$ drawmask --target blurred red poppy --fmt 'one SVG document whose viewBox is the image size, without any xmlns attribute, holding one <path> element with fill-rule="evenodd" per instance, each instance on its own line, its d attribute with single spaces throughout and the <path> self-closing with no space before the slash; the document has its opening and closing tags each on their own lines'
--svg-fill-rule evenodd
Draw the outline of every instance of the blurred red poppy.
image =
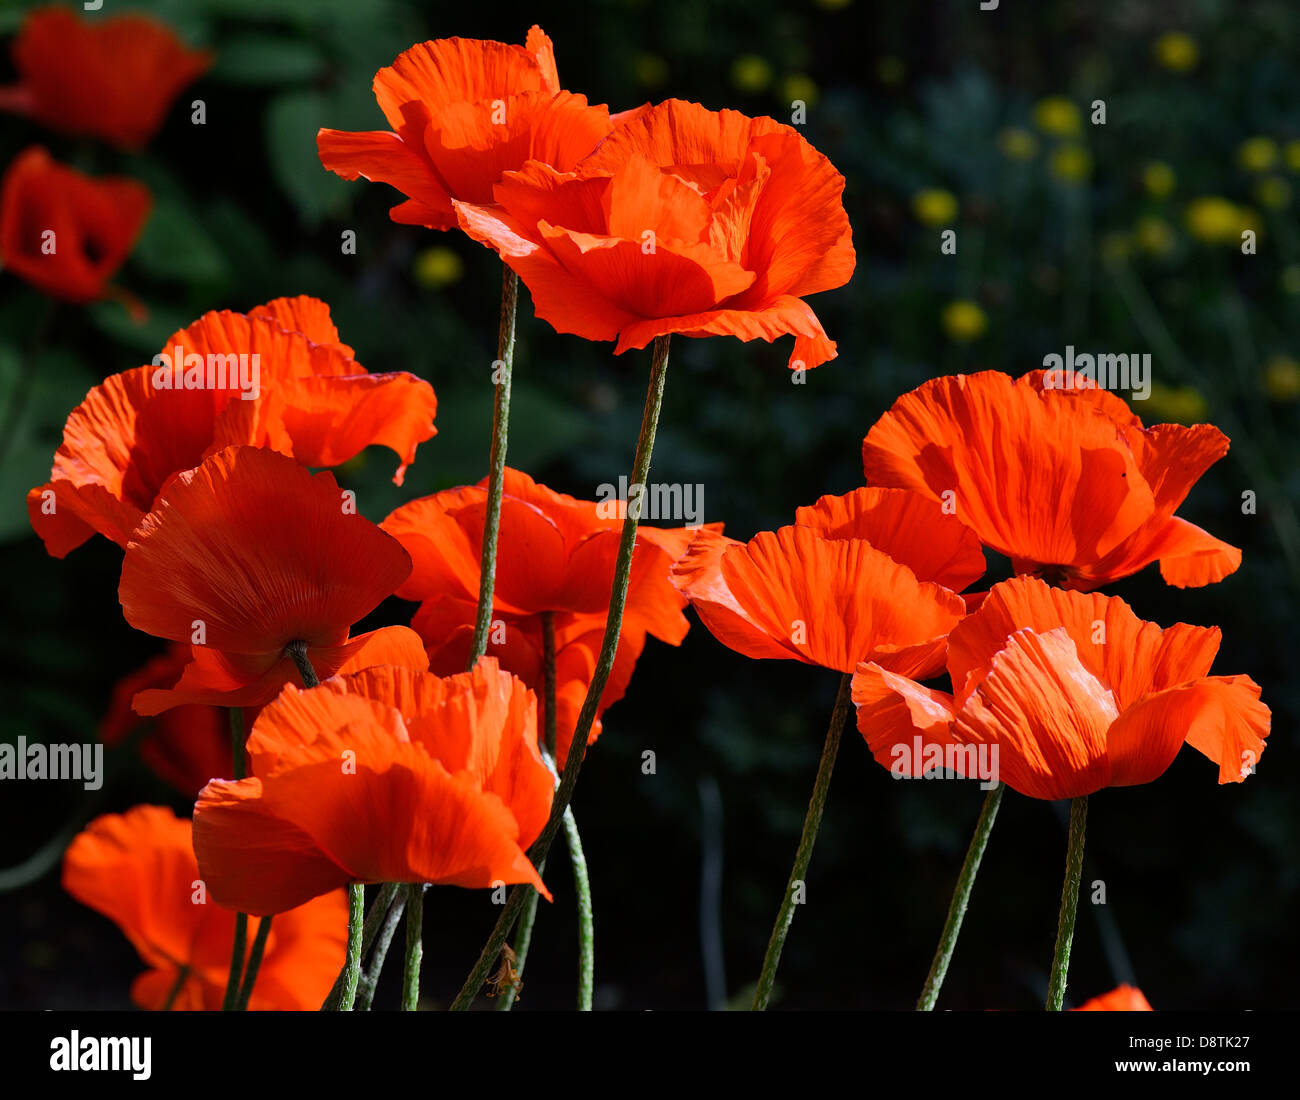
<svg viewBox="0 0 1300 1100">
<path fill-rule="evenodd" d="M 748 657 L 798 660 L 849 673 L 863 660 L 874 660 L 904 675 L 929 676 L 942 667 L 947 636 L 965 612 L 964 601 L 951 589 L 965 586 L 982 574 L 985 564 L 974 534 L 933 502 L 906 492 L 874 489 L 822 500 L 797 512 L 797 524 L 757 535 L 746 544 L 706 531 L 696 537 L 687 554 L 673 567 L 673 580 L 692 603 L 704 624 L 724 644 Z"/>
<path fill-rule="evenodd" d="M 1123 400 L 1077 376 L 1071 388 L 1050 388 L 1043 370 L 1017 379 L 992 371 L 932 379 L 899 399 L 871 429 L 863 443 L 864 467 L 868 483 L 907 488 L 945 502 L 988 546 L 1011 558 L 1016 573 L 1041 576 L 1053 584 L 1087 591 L 1129 575 L 1158 559 L 1165 582 L 1178 587 L 1201 586 L 1219 581 L 1239 567 L 1242 552 L 1174 515 L 1199 477 L 1228 450 L 1228 438 L 1212 425 L 1144 427 Z"/>
<path fill-rule="evenodd" d="M 530 288 L 537 314 L 558 330 L 593 340 L 618 340 L 616 353 L 643 347 L 660 335 L 732 335 L 744 340 L 796 336 L 790 368 L 811 368 L 836 356 L 835 345 L 802 297 L 846 284 L 856 266 L 849 223 L 841 202 L 845 178 L 792 127 L 730 111 L 713 112 L 693 103 L 671 99 L 624 122 L 573 172 L 535 161 L 505 175 L 487 198 L 455 202 L 462 229 L 496 250 Z"/>
<path fill-rule="evenodd" d="M 229 445 L 245 444 L 276 449 L 308 466 L 334 466 L 347 461 L 370 445 L 384 445 L 400 456 L 394 482 L 399 485 L 419 443 L 433 437 L 436 399 L 430 384 L 408 373 L 369 374 L 340 339 L 325 302 L 303 296 L 275 300 L 246 314 L 213 311 L 171 337 L 153 364 L 114 375 L 94 388 L 68 418 L 48 483 L 28 492 L 28 517 L 50 554 L 61 558 L 98 532 L 124 547 L 136 526 L 176 475 Z"/>
<path fill-rule="evenodd" d="M 118 293 L 107 284 L 133 249 L 151 206 L 150 192 L 141 182 L 121 177 L 91 177 L 55 162 L 43 148 L 32 147 L 19 154 L 9 166 L 0 185 L 0 264 L 50 296 L 80 305 Z"/>
<path fill-rule="evenodd" d="M 536 25 L 529 30 L 525 46 L 458 38 L 429 41 L 412 47 L 374 76 L 375 96 L 393 131 L 348 132 L 322 128 L 317 138 L 321 164 L 346 179 L 364 178 L 392 185 L 409 197 L 389 213 L 393 221 L 447 230 L 458 225 L 452 201 L 491 202 L 492 188 L 506 172 L 535 159 L 566 172 L 591 152 L 612 127 L 608 110 L 560 88 L 551 40 Z"/>
<path fill-rule="evenodd" d="M 119 595 L 126 621 L 144 632 L 191 645 L 192 658 L 171 690 L 142 690 L 132 702 L 137 712 L 148 716 L 187 702 L 229 707 L 267 704 L 286 683 L 303 683 L 288 646 L 302 642 L 318 678 L 384 663 L 427 669 L 427 658 L 417 636 L 405 627 L 387 627 L 351 638 L 348 630 L 395 590 L 410 572 L 410 558 L 397 541 L 348 506 L 348 498 L 328 471 L 313 475 L 287 456 L 260 448 L 238 447 L 225 449 L 177 477 L 136 530 L 124 556 Z"/>
<path fill-rule="evenodd" d="M 74 898 L 115 921 L 150 969 L 133 982 L 131 1000 L 144 1009 L 220 1010 L 233 952 L 236 913 L 209 897 L 193 851 L 190 820 L 176 818 L 169 808 L 139 805 L 123 814 L 105 815 L 94 820 L 74 840 L 63 857 L 63 886 Z M 247 1007 L 253 1010 L 317 1010 L 344 962 L 347 922 L 346 892 L 334 889 L 277 916 L 270 929 L 257 979 Z"/>
<path fill-rule="evenodd" d="M 202 791 L 195 809 L 195 849 L 202 875 L 214 898 L 249 914 L 277 913 L 350 882 L 417 882 L 487 888 L 500 883 L 529 883 L 551 898 L 524 850 L 538 836 L 549 814 L 555 784 L 537 749 L 535 699 L 524 685 L 487 656 L 471 671 L 447 678 L 402 668 L 376 667 L 354 675 L 335 677 L 308 691 L 290 687 L 262 711 L 248 741 L 252 776 L 239 782 L 215 781 Z"/>
<path fill-rule="evenodd" d="M 19 85 L 0 89 L 0 109 L 26 114 L 42 125 L 68 135 L 100 138 L 121 149 L 138 150 L 156 134 L 177 94 L 211 65 L 211 53 L 190 50 L 164 24 L 144 15 L 130 14 L 89 22 L 65 8 L 52 6 L 31 11 L 12 46 L 13 63 L 20 79 Z"/>
<path fill-rule="evenodd" d="M 1154 1011 L 1143 994 L 1137 987 L 1121 984 L 1116 989 L 1087 1001 L 1074 1011 Z"/>
<path fill-rule="evenodd" d="M 946 659 L 955 694 L 930 690 L 876 663 L 862 664 L 852 682 L 859 727 L 878 762 L 902 775 L 918 776 L 939 759 L 959 774 L 970 775 L 965 749 L 997 746 L 1000 778 L 1025 796 L 1048 800 L 1084 796 L 1108 786 L 1129 786 L 1152 782 L 1167 769 L 1185 742 L 1219 765 L 1219 783 L 1238 782 L 1250 774 L 1264 749 L 1272 718 L 1256 683 L 1247 676 L 1207 676 L 1221 640 L 1218 629 L 1177 624 L 1165 630 L 1139 619 L 1122 599 L 1054 588 L 1037 579 L 1021 578 L 994 585 L 978 610 L 951 631 Z"/>
</svg>

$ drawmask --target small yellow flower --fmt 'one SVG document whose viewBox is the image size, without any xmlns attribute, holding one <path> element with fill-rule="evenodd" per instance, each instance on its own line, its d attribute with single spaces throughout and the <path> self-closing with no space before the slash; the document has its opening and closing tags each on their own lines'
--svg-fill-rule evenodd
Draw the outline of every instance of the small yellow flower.
<svg viewBox="0 0 1300 1100">
<path fill-rule="evenodd" d="M 1285 146 L 1283 152 L 1284 159 L 1289 170 L 1295 172 L 1300 172 L 1300 140 L 1291 140 Z"/>
<path fill-rule="evenodd" d="M 1278 402 L 1296 401 L 1300 396 L 1300 363 L 1288 356 L 1279 355 L 1271 358 L 1265 366 L 1264 375 L 1264 387 L 1269 397 Z"/>
<path fill-rule="evenodd" d="M 1264 176 L 1257 181 L 1254 190 L 1255 198 L 1261 205 L 1270 209 L 1282 209 L 1289 205 L 1292 195 L 1292 189 L 1290 183 L 1285 179 L 1279 176 Z"/>
<path fill-rule="evenodd" d="M 1143 168 L 1143 184 L 1148 194 L 1156 198 L 1165 198 L 1172 192 L 1176 184 L 1176 176 L 1171 166 L 1164 162 L 1158 161 L 1149 161 Z"/>
<path fill-rule="evenodd" d="M 1208 412 L 1208 404 L 1203 394 L 1193 387 L 1169 387 L 1152 381 L 1148 398 L 1142 402 L 1142 416 L 1149 423 L 1156 420 L 1190 425 L 1205 422 Z"/>
<path fill-rule="evenodd" d="M 950 192 L 940 189 L 925 189 L 912 196 L 912 209 L 917 219 L 924 224 L 932 226 L 948 225 L 956 218 L 958 210 L 957 200 Z"/>
<path fill-rule="evenodd" d="M 1002 130 L 998 136 L 998 144 L 1002 153 L 1010 159 L 1025 161 L 1031 159 L 1038 153 L 1038 141 L 1034 134 L 1024 128 L 1010 127 Z"/>
<path fill-rule="evenodd" d="M 1245 211 L 1228 200 L 1218 196 L 1201 196 L 1189 202 L 1185 211 L 1185 219 L 1188 230 L 1193 236 L 1204 242 L 1214 244 L 1239 243 L 1242 231 L 1252 226 L 1246 224 Z"/>
<path fill-rule="evenodd" d="M 1153 48 L 1156 60 L 1163 67 L 1173 72 L 1184 73 L 1195 67 L 1199 58 L 1199 49 L 1194 39 L 1185 33 L 1176 31 L 1163 33 L 1156 41 Z"/>
<path fill-rule="evenodd" d="M 1256 136 L 1248 139 L 1239 146 L 1237 152 L 1237 159 L 1240 166 L 1248 172 L 1263 172 L 1272 169 L 1278 160 L 1279 152 L 1276 142 L 1267 136 Z"/>
<path fill-rule="evenodd" d="M 1084 181 L 1090 176 L 1093 165 L 1091 155 L 1084 146 L 1073 143 L 1067 143 L 1054 150 L 1050 159 L 1050 169 L 1053 175 L 1064 181 L 1073 183 Z"/>
<path fill-rule="evenodd" d="M 669 77 L 669 67 L 667 61 L 661 56 L 651 53 L 639 53 L 633 61 L 633 70 L 635 78 L 641 86 L 651 88 L 661 86 Z"/>
<path fill-rule="evenodd" d="M 1110 232 L 1103 235 L 1100 241 L 1101 255 L 1108 260 L 1125 260 L 1130 256 L 1132 248 L 1132 241 L 1128 235 L 1118 232 Z"/>
<path fill-rule="evenodd" d="M 1155 255 L 1165 255 L 1172 251 L 1176 242 L 1174 230 L 1165 219 L 1152 215 L 1146 215 L 1138 219 L 1135 229 L 1135 238 L 1139 248 L 1143 251 Z"/>
<path fill-rule="evenodd" d="M 731 67 L 731 79 L 734 86 L 742 92 L 754 93 L 761 91 L 771 83 L 773 74 L 770 64 L 764 59 L 756 55 L 744 55 L 735 59 Z"/>
<path fill-rule="evenodd" d="M 463 262 L 459 253 L 445 246 L 433 246 L 422 251 L 416 255 L 414 263 L 414 275 L 418 284 L 428 289 L 438 289 L 456 283 L 463 276 Z"/>
<path fill-rule="evenodd" d="M 1289 265 L 1282 270 L 1280 282 L 1284 291 L 1291 295 L 1300 295 L 1300 265 Z"/>
<path fill-rule="evenodd" d="M 881 83 L 892 86 L 901 83 L 906 74 L 906 67 L 901 59 L 892 55 L 887 55 L 879 59 L 876 66 L 876 74 Z"/>
<path fill-rule="evenodd" d="M 1034 122 L 1043 132 L 1057 136 L 1069 137 L 1081 133 L 1082 117 L 1078 108 L 1073 101 L 1061 96 L 1052 96 L 1040 100 L 1033 109 Z"/>
<path fill-rule="evenodd" d="M 986 331 L 988 324 L 987 316 L 978 304 L 968 300 L 957 300 L 948 304 L 944 309 L 942 315 L 942 324 L 949 338 L 954 341 L 963 343 L 975 340 Z"/>
<path fill-rule="evenodd" d="M 799 101 L 809 105 L 814 104 L 819 99 L 820 91 L 818 85 L 808 76 L 804 74 L 793 74 L 785 77 L 782 82 L 782 99 L 788 104 Z"/>
</svg>

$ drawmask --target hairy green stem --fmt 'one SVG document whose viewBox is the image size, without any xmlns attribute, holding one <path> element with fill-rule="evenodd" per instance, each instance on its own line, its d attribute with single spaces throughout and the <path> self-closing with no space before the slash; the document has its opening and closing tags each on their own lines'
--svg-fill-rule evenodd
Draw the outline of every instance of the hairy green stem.
<svg viewBox="0 0 1300 1100">
<path fill-rule="evenodd" d="M 544 859 L 560 827 L 577 782 L 596 711 L 613 666 L 619 640 L 638 525 L 647 490 L 647 482 L 667 372 L 669 337 L 665 335 L 655 339 L 649 380 L 629 492 L 629 501 L 621 536 L 601 650 L 576 725 L 548 822 L 528 853 L 535 866 Z M 526 883 L 513 888 L 500 916 L 475 965 L 451 1007 L 459 1011 L 467 1010 L 491 969 L 533 888 Z"/>
<path fill-rule="evenodd" d="M 348 933 L 342 986 L 335 1004 L 327 1000 L 325 1010 L 353 1011 L 360 976 L 364 918 L 364 884 L 351 882 L 348 886 L 349 906 Z"/>
<path fill-rule="evenodd" d="M 257 930 L 247 962 L 241 988 L 237 998 L 236 1011 L 247 1010 L 259 971 L 271 927 L 272 916 L 265 916 L 260 919 Z"/>
<path fill-rule="evenodd" d="M 383 921 L 374 940 L 373 952 L 359 982 L 355 1009 L 359 1011 L 370 1010 L 388 951 L 405 909 L 405 896 L 399 896 L 383 917 Z M 363 955 L 369 948 L 370 941 L 363 938 Z M 371 919 L 368 913 L 367 926 Z M 389 884 L 396 888 L 398 884 Z"/>
<path fill-rule="evenodd" d="M 422 955 L 422 936 L 424 884 L 413 883 L 407 886 L 406 897 L 406 950 L 401 1009 L 405 1011 L 414 1011 L 418 1009 Z"/>
<path fill-rule="evenodd" d="M 916 1007 L 918 1011 L 930 1011 L 934 1008 L 956 945 L 973 887 L 996 817 L 1006 785 L 1000 782 L 987 793 L 957 881 L 939 943 Z"/>
<path fill-rule="evenodd" d="M 495 389 L 487 497 L 480 565 L 480 590 L 468 667 L 472 669 L 486 651 L 491 624 L 500 516 L 507 448 L 518 289 L 518 278 L 513 270 L 504 266 L 497 357 L 493 365 L 493 378 Z"/>
<path fill-rule="evenodd" d="M 577 1006 L 579 1011 L 591 1011 L 594 985 L 594 922 L 590 883 L 587 865 L 577 824 L 571 808 L 567 808 L 564 817 L 564 828 L 573 868 L 578 915 L 579 967 L 578 977 Z"/>
<path fill-rule="evenodd" d="M 1058 925 L 1058 932 L 1052 965 L 1046 1007 L 1050 1011 L 1060 1011 L 1063 1005 L 1077 910 L 1078 895 L 1082 871 L 1088 798 L 1083 795 L 1071 801 L 1066 867 Z"/>
<path fill-rule="evenodd" d="M 795 905 L 801 902 L 807 873 L 820 824 L 844 725 L 851 706 L 851 674 L 845 673 L 841 678 L 800 841 L 783 900 L 767 947 L 752 1006 L 753 1011 L 762 1011 L 768 1007 L 783 947 L 793 920 Z"/>
</svg>

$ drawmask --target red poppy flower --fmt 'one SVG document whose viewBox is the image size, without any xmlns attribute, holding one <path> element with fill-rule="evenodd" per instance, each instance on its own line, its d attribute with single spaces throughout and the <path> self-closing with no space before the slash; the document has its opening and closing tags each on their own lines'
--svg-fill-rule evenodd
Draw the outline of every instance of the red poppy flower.
<svg viewBox="0 0 1300 1100">
<path fill-rule="evenodd" d="M 1165 582 L 1178 587 L 1201 586 L 1220 580 L 1240 566 L 1241 552 L 1173 514 L 1202 473 L 1227 452 L 1229 439 L 1211 425 L 1184 426 L 1164 424 L 1146 428 L 1121 399 L 1100 388 L 1045 388 L 1042 370 L 1016 380 L 995 371 L 933 379 L 900 398 L 869 432 L 862 447 L 867 482 L 907 488 L 948 502 L 986 545 L 1010 557 L 1017 573 L 1039 575 L 1055 584 L 1086 591 L 1132 574 L 1158 559 Z"/>
<path fill-rule="evenodd" d="M 862 660 L 873 659 L 904 675 L 928 676 L 942 666 L 946 637 L 963 615 L 966 607 L 950 586 L 963 587 L 983 573 L 984 560 L 972 532 L 931 502 L 907 493 L 882 490 L 861 490 L 846 497 L 826 497 L 797 513 L 798 525 L 758 534 L 747 544 L 703 531 L 672 570 L 675 583 L 691 601 L 705 626 L 724 644 L 748 657 L 792 659 L 851 673 Z"/>
<path fill-rule="evenodd" d="M 493 190 L 493 206 L 484 199 L 455 203 L 463 230 L 496 250 L 530 288 L 537 314 L 560 331 L 595 340 L 618 340 L 616 353 L 643 347 L 660 334 L 732 335 L 744 340 L 796 336 L 790 368 L 810 368 L 836 356 L 835 347 L 802 297 L 846 284 L 856 265 L 850 229 L 841 201 L 844 177 L 794 129 L 766 118 L 752 119 L 733 111 L 711 112 L 696 104 L 671 99 L 620 125 L 572 174 L 540 162 L 506 174 Z"/>
<path fill-rule="evenodd" d="M 606 615 L 559 612 L 553 617 L 556 657 L 556 764 L 562 769 L 597 662 L 606 623 Z M 429 656 L 430 671 L 438 675 L 451 675 L 467 666 L 477 608 L 476 601 L 446 598 L 426 600 L 412 618 L 411 627 L 422 639 Z M 488 639 L 488 654 L 498 660 L 501 667 L 519 677 L 538 697 L 538 729 L 546 730 L 544 678 L 544 637 L 540 616 L 520 616 L 494 610 L 493 626 Z M 594 744 L 602 730 L 601 714 L 624 696 L 646 639 L 645 630 L 622 630 L 614 664 L 600 700 L 587 744 Z"/>
<path fill-rule="evenodd" d="M 356 133 L 323 129 L 317 134 L 321 164 L 346 179 L 364 178 L 392 185 L 409 197 L 389 213 L 393 221 L 447 230 L 458 224 L 452 201 L 491 202 L 493 186 L 506 173 L 534 159 L 568 172 L 612 130 L 608 110 L 560 88 L 551 40 L 534 25 L 523 47 L 496 42 L 454 38 L 418 43 L 376 74 L 373 87 L 380 107 L 393 130 Z"/>
<path fill-rule="evenodd" d="M 223 708 L 205 705 L 181 705 L 158 715 L 152 726 L 144 731 L 139 744 L 139 756 L 153 772 L 187 796 L 192 797 L 212 778 L 229 776 L 232 765 L 228 712 Z M 146 723 L 131 707 L 132 700 L 141 690 L 170 688 L 177 681 L 191 657 L 191 647 L 173 643 L 165 654 L 159 655 L 118 682 L 114 689 L 110 706 L 99 727 L 99 738 L 107 746 L 119 746 Z M 251 724 L 257 711 L 245 712 L 245 722 Z"/>
<path fill-rule="evenodd" d="M 151 1011 L 166 1007 L 170 996 L 174 1010 L 220 1010 L 233 952 L 236 913 L 209 897 L 193 851 L 190 820 L 176 818 L 169 808 L 139 805 L 123 814 L 99 816 L 73 841 L 64 856 L 63 886 L 73 897 L 116 922 L 150 969 L 135 980 L 130 994 L 134 1004 Z M 248 1008 L 255 1010 L 316 1010 L 327 995 L 345 959 L 348 898 L 342 889 L 324 893 L 276 917 L 271 927 Z"/>
<path fill-rule="evenodd" d="M 1116 989 L 1087 1001 L 1074 1011 L 1154 1011 L 1141 991 L 1135 987 L 1122 983 Z"/>
<path fill-rule="evenodd" d="M 125 553 L 119 595 L 127 622 L 148 634 L 192 644 L 192 659 L 172 689 L 139 692 L 133 704 L 138 714 L 151 715 L 184 703 L 255 707 L 269 702 L 286 683 L 303 683 L 287 647 L 301 641 L 318 678 L 384 663 L 426 669 L 427 659 L 417 636 L 404 627 L 387 627 L 350 639 L 348 629 L 392 593 L 410 572 L 410 559 L 399 543 L 352 509 L 330 472 L 313 475 L 291 459 L 269 449 L 227 448 L 177 477 L 138 527 Z"/>
<path fill-rule="evenodd" d="M 494 609 L 511 615 L 534 615 L 544 611 L 603 614 L 608 607 L 623 521 L 616 501 L 583 501 L 547 488 L 518 470 L 505 470 L 494 593 Z M 448 597 L 477 602 L 487 479 L 478 486 L 453 489 L 415 500 L 394 510 L 380 525 L 412 555 L 411 577 L 396 591 L 403 599 L 422 601 Z M 626 632 L 647 632 L 671 644 L 678 644 L 690 626 L 681 611 L 686 603 L 669 579 L 669 566 L 685 551 L 696 528 L 657 528 L 644 523 L 638 527 L 624 621 Z"/>
<path fill-rule="evenodd" d="M 858 708 L 858 726 L 877 761 L 901 774 L 920 775 L 942 754 L 945 767 L 970 776 L 966 761 L 970 747 L 997 746 L 999 778 L 1027 797 L 1051 800 L 1084 796 L 1108 786 L 1130 786 L 1154 781 L 1167 769 L 1185 741 L 1219 765 L 1219 783 L 1242 781 L 1262 755 L 1270 726 L 1270 710 L 1260 700 L 1260 687 L 1247 676 L 1207 676 L 1221 640 L 1218 629 L 1177 624 L 1167 630 L 1139 619 L 1122 599 L 1057 589 L 1037 579 L 1019 578 L 993 586 L 980 608 L 951 631 L 947 661 L 955 695 L 930 690 L 873 662 L 862 665 L 853 679 L 853 699 Z"/>
<path fill-rule="evenodd" d="M 68 418 L 48 483 L 27 493 L 29 518 L 51 554 L 61 558 L 98 532 L 124 547 L 134 529 L 175 475 L 227 446 L 245 444 L 276 449 L 308 466 L 338 466 L 370 445 L 384 445 L 400 456 L 394 482 L 399 485 L 419 443 L 432 438 L 436 399 L 428 383 L 408 373 L 368 374 L 339 339 L 325 302 L 304 296 L 275 300 L 246 314 L 213 311 L 171 337 L 153 364 L 114 375 L 93 389 Z"/>
<path fill-rule="evenodd" d="M 0 183 L 0 264 L 52 297 L 79 304 L 101 299 L 115 292 L 107 284 L 133 249 L 151 205 L 150 193 L 144 185 L 123 177 L 91 177 L 55 162 L 42 147 L 30 147 L 13 160 Z"/>
<path fill-rule="evenodd" d="M 537 749 L 535 699 L 522 683 L 486 657 L 470 672 L 447 678 L 387 666 L 333 678 L 310 690 L 287 689 L 259 715 L 248 742 L 253 776 L 238 782 L 215 781 L 202 791 L 195 810 L 195 847 L 201 872 L 214 898 L 251 914 L 277 913 L 350 882 L 429 882 L 484 889 L 499 883 L 529 883 L 550 897 L 524 850 L 540 832 L 549 814 L 554 785 Z"/>
<path fill-rule="evenodd" d="M 26 114 L 42 125 L 68 135 L 100 138 L 119 148 L 133 150 L 143 146 L 156 134 L 177 94 L 211 65 L 211 53 L 189 50 L 163 23 L 135 13 L 88 23 L 64 7 L 46 7 L 30 13 L 12 47 L 13 62 L 20 79 L 18 86 L 0 89 L 0 108 Z"/>
</svg>

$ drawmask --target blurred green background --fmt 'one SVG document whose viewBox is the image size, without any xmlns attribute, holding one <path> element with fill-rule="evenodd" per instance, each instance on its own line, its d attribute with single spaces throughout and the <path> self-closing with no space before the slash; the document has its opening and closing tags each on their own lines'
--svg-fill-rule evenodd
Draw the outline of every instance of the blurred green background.
<svg viewBox="0 0 1300 1100">
<path fill-rule="evenodd" d="M 29 531 L 22 497 L 46 478 L 65 417 L 98 379 L 149 360 L 169 333 L 211 308 L 247 309 L 281 294 L 319 295 L 369 370 L 413 370 L 437 389 L 439 430 L 396 490 L 388 452 L 372 452 L 340 475 L 376 521 L 402 500 L 485 475 L 500 275 L 496 257 L 463 237 L 391 224 L 392 189 L 326 174 L 314 154 L 317 128 L 383 128 L 369 85 L 375 71 L 417 40 L 456 35 L 520 42 L 534 21 L 554 38 L 562 83 L 616 109 L 674 96 L 789 120 L 792 99 L 808 102 L 805 135 L 841 169 L 860 262 L 851 284 L 810 301 L 841 354 L 795 386 L 785 366 L 790 344 L 674 340 L 654 480 L 704 484 L 706 517 L 740 539 L 790 521 L 796 506 L 861 484 L 861 437 L 898 394 L 937 374 L 995 368 L 1018 376 L 1063 349 L 1151 352 L 1156 390 L 1134 408 L 1146 422 L 1211 420 L 1232 437 L 1232 452 L 1197 485 L 1180 514 L 1244 549 L 1244 567 L 1217 587 L 1166 589 L 1154 568 L 1113 588 L 1146 619 L 1220 625 L 1225 638 L 1215 673 L 1247 673 L 1262 683 L 1275 725 L 1256 777 L 1219 788 L 1214 765 L 1187 748 L 1160 782 L 1093 798 L 1084 884 L 1106 882 L 1107 906 L 1082 905 L 1069 985 L 1073 1003 L 1132 980 L 1158 1009 L 1294 1007 L 1295 930 L 1300 921 L 1300 780 L 1297 769 L 1300 446 L 1300 242 L 1294 214 L 1300 179 L 1300 12 L 1287 0 L 1009 3 L 988 14 L 973 0 L 920 5 L 859 0 L 609 0 L 588 5 L 439 5 L 398 0 L 107 0 L 101 15 L 150 11 L 218 60 L 180 100 L 147 152 L 129 157 L 0 116 L 0 164 L 36 141 L 88 171 L 133 174 L 154 190 L 154 214 L 118 281 L 148 304 L 148 322 L 135 325 L 118 303 L 58 308 L 43 347 L 35 344 L 43 296 L 0 272 L 0 409 L 30 380 L 5 445 L 0 481 L 1 737 L 90 740 L 115 682 L 161 648 L 125 625 L 115 597 L 122 552 L 101 538 L 56 562 Z M 666 1009 L 746 1004 L 794 852 L 836 685 L 836 674 L 791 662 L 752 662 L 724 648 L 697 624 L 679 651 L 652 641 L 585 768 L 575 804 L 589 858 L 596 914 L 597 1008 Z M 788 1008 L 910 1008 L 920 989 L 983 793 L 972 783 L 896 783 L 847 730 L 807 890 L 783 958 L 777 1005 Z M 509 461 L 555 488 L 588 498 L 629 470 L 649 356 L 554 334 L 522 296 Z M 1023 1009 L 1041 1005 L 1054 938 L 1066 836 L 1060 808 L 1007 794 L 939 1007 Z M 55 873 L 0 899 L 0 1007 L 125 1007 L 139 963 L 115 927 L 62 894 Z M 425 999 L 440 1006 L 457 990 L 495 915 L 486 893 L 439 889 L 426 902 Z M 546 875 L 558 899 L 540 913 L 520 1011 L 571 1006 L 576 939 L 567 870 L 558 858 Z M 26 860 L 86 805 L 77 784 L 11 784 L 0 793 L 0 868 Z M 147 801 L 188 807 L 137 762 L 119 759 L 97 813 Z M 6 46 L 30 3 L 0 10 L 0 84 L 12 80 Z M 958 255 L 939 254 L 945 227 L 958 230 Z M 207 102 L 207 125 L 190 125 L 191 99 Z M 1258 232 L 1257 254 L 1240 253 L 1241 228 Z M 356 230 L 357 255 L 341 255 L 340 234 Z M 404 621 L 412 607 L 391 600 L 386 621 Z M 1258 494 L 1258 514 L 1241 514 L 1246 489 Z M 645 749 L 657 753 L 656 775 L 640 772 Z"/>
</svg>

